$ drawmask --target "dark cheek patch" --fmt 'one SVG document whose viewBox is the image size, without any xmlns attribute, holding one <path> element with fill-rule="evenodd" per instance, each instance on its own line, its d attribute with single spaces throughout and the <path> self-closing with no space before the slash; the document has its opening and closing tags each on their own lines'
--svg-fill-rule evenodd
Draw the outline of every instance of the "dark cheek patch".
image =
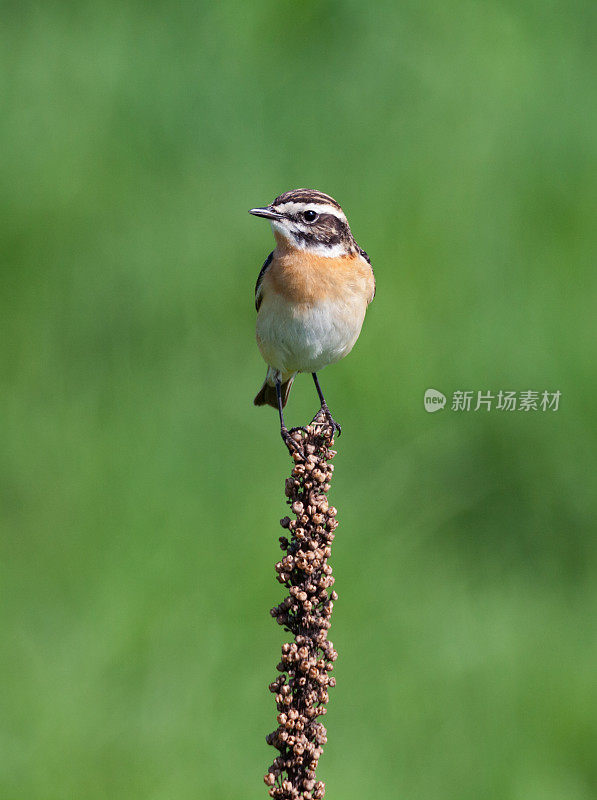
<svg viewBox="0 0 597 800">
<path fill-rule="evenodd" d="M 348 225 L 333 214 L 321 214 L 315 223 L 309 224 L 306 231 L 294 230 L 292 234 L 298 244 L 305 244 L 309 246 L 317 246 L 332 247 L 343 244 L 348 252 L 354 252 L 354 241 Z M 305 225 L 304 219 L 300 213 L 292 217 L 295 221 Z"/>
<path fill-rule="evenodd" d="M 332 246 L 343 243 L 349 245 L 352 238 L 350 231 L 347 224 L 343 222 L 334 215 L 330 214 L 323 214 L 313 226 L 322 244 Z"/>
</svg>

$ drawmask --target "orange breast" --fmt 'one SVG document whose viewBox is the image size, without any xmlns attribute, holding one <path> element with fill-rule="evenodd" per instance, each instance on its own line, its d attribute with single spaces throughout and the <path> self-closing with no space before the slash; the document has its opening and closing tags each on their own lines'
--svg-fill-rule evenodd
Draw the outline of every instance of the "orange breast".
<svg viewBox="0 0 597 800">
<path fill-rule="evenodd" d="M 366 305 L 371 301 L 374 291 L 374 280 L 371 267 L 360 255 L 354 254 L 332 258 L 312 254 L 305 250 L 291 249 L 281 251 L 277 247 L 272 262 L 263 279 L 263 295 L 272 291 L 282 296 L 291 303 L 310 304 L 323 300 L 341 300 L 350 296 L 359 296 Z"/>
</svg>

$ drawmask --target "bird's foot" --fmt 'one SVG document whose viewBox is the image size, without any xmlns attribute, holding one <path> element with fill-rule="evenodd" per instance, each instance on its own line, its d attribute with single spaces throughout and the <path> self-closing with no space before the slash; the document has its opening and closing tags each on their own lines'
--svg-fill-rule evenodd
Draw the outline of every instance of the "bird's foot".
<svg viewBox="0 0 597 800">
<path fill-rule="evenodd" d="M 298 454 L 302 456 L 304 455 L 303 449 L 300 443 L 301 438 L 297 431 L 306 429 L 302 428 L 293 428 L 289 431 L 284 425 L 281 429 L 281 436 L 291 455 Z"/>
<path fill-rule="evenodd" d="M 304 432 L 308 436 L 309 432 L 306 427 L 302 426 L 295 426 L 297 427 L 292 427 L 289 432 L 291 434 L 295 433 L 299 431 Z"/>
<path fill-rule="evenodd" d="M 340 436 L 342 431 L 341 425 L 334 420 L 330 411 L 326 404 L 323 404 L 320 410 L 313 419 L 313 422 L 321 424 L 325 421 L 331 428 L 332 426 L 333 436 L 337 432 L 338 436 Z"/>
</svg>

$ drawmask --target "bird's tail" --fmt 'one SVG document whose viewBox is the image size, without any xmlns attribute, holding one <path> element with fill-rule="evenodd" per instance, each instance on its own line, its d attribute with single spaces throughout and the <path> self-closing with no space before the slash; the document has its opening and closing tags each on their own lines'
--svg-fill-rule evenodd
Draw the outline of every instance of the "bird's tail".
<svg viewBox="0 0 597 800">
<path fill-rule="evenodd" d="M 254 400 L 254 405 L 258 406 L 269 405 L 276 409 L 278 408 L 277 397 L 275 383 L 272 385 L 271 381 L 274 380 L 274 371 L 268 368 L 266 378 L 260 390 Z M 292 384 L 295 376 L 293 374 L 290 378 L 281 384 L 282 407 L 286 405 Z"/>
</svg>

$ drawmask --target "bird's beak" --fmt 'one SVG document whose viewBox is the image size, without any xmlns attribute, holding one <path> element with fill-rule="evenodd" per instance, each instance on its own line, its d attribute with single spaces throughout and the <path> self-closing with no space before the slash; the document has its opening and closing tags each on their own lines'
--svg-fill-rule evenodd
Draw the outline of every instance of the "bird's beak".
<svg viewBox="0 0 597 800">
<path fill-rule="evenodd" d="M 254 208 L 249 210 L 250 214 L 257 216 L 275 220 L 283 218 L 283 215 L 277 212 L 272 210 L 271 207 L 265 207 L 263 208 Z"/>
</svg>

